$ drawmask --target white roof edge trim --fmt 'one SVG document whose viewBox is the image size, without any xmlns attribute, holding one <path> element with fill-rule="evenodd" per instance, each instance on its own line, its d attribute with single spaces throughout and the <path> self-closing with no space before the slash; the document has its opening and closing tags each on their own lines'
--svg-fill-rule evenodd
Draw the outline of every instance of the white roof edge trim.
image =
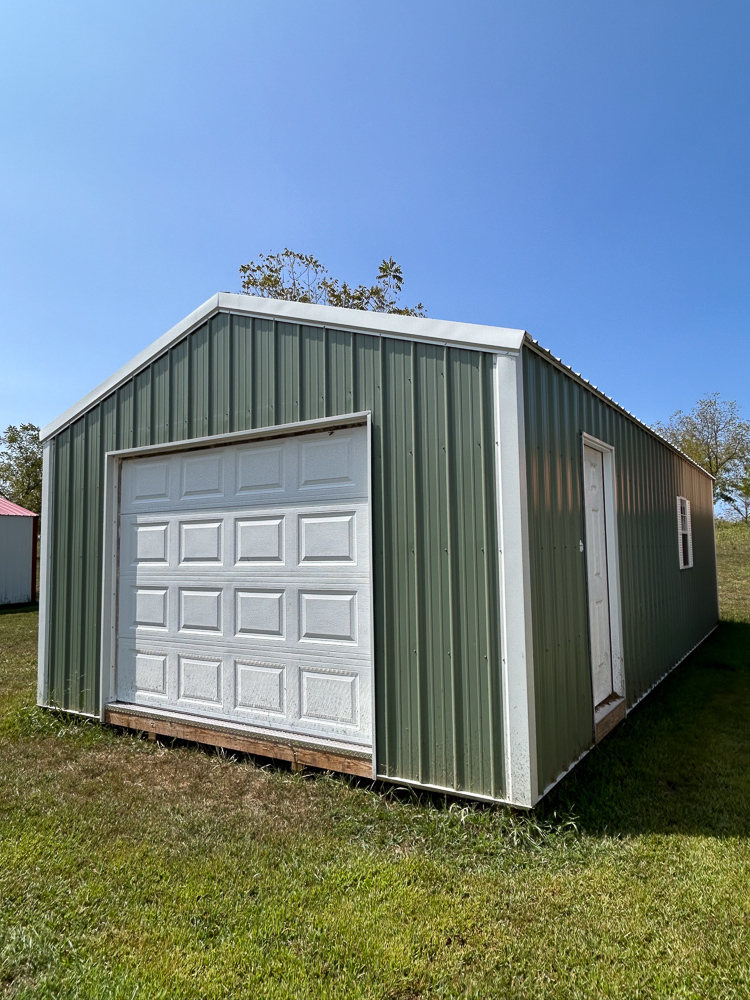
<svg viewBox="0 0 750 1000">
<path fill-rule="evenodd" d="M 561 360 L 552 354 L 550 350 L 544 347 L 527 333 L 525 333 L 525 344 L 540 353 L 543 357 L 611 406 L 672 451 L 697 469 L 713 482 L 715 478 L 709 472 L 652 428 L 639 419 L 631 412 L 603 392 Z"/>
<path fill-rule="evenodd" d="M 519 351 L 526 331 L 507 328 L 381 313 L 221 292 L 214 295 L 139 354 L 40 431 L 41 442 L 53 436 L 218 312 L 227 312 L 333 329 L 435 343 L 493 352 L 506 350 Z"/>
</svg>

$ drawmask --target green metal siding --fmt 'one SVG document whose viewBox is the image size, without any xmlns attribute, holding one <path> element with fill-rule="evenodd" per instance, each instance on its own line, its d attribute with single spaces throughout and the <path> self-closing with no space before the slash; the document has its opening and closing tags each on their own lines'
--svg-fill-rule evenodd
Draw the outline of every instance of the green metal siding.
<svg viewBox="0 0 750 1000">
<path fill-rule="evenodd" d="M 491 354 L 219 313 L 55 436 L 50 541 L 52 557 L 49 615 L 49 703 L 93 714 L 99 712 L 99 641 L 101 610 L 103 470 L 105 452 L 365 410 L 372 411 L 372 482 L 377 752 L 380 774 L 495 797 L 503 797 L 503 747 L 500 672 Z"/>
<path fill-rule="evenodd" d="M 531 590 L 539 788 L 544 789 L 592 744 L 593 717 L 587 607 L 585 559 L 578 543 L 585 538 L 581 477 L 583 431 L 614 446 L 626 692 L 628 706 L 632 705 L 716 625 L 718 614 L 711 479 L 595 393 L 526 345 L 522 350 L 523 362 Z M 676 499 L 679 494 L 691 501 L 694 569 L 679 569 Z"/>
</svg>

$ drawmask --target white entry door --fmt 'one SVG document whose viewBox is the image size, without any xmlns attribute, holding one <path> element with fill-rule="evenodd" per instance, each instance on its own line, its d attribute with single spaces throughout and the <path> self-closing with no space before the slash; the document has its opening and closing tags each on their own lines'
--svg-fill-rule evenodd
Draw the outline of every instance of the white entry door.
<svg viewBox="0 0 750 1000">
<path fill-rule="evenodd" d="M 370 534 L 367 428 L 356 427 L 122 461 L 120 499 L 117 701 L 246 723 L 291 733 L 334 738 L 367 747 L 372 746 Z"/>
<path fill-rule="evenodd" d="M 614 695 L 608 562 L 603 453 L 585 444 L 583 449 L 585 501 L 586 555 L 588 585 L 589 624 L 593 681 L 594 705 L 597 706 Z"/>
</svg>

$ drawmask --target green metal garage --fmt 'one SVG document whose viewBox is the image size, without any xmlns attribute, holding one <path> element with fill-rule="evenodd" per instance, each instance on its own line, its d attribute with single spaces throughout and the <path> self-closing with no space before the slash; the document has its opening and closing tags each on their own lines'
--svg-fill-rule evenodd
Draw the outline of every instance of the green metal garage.
<svg viewBox="0 0 750 1000">
<path fill-rule="evenodd" d="M 705 472 L 521 331 L 219 293 L 42 431 L 44 473 L 38 702 L 115 724 L 414 786 L 530 807 L 717 625 L 718 607 L 711 479 Z"/>
</svg>

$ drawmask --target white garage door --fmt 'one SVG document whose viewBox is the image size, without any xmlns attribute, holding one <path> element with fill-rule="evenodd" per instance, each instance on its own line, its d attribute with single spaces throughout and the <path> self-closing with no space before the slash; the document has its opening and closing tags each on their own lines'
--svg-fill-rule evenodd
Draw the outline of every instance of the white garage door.
<svg viewBox="0 0 750 1000">
<path fill-rule="evenodd" d="M 123 461 L 121 483 L 118 624 L 117 697 L 122 702 L 236 721 L 292 733 L 335 738 L 366 747 L 372 746 L 371 623 L 367 430 L 363 426 L 332 431 Z"/>
</svg>

